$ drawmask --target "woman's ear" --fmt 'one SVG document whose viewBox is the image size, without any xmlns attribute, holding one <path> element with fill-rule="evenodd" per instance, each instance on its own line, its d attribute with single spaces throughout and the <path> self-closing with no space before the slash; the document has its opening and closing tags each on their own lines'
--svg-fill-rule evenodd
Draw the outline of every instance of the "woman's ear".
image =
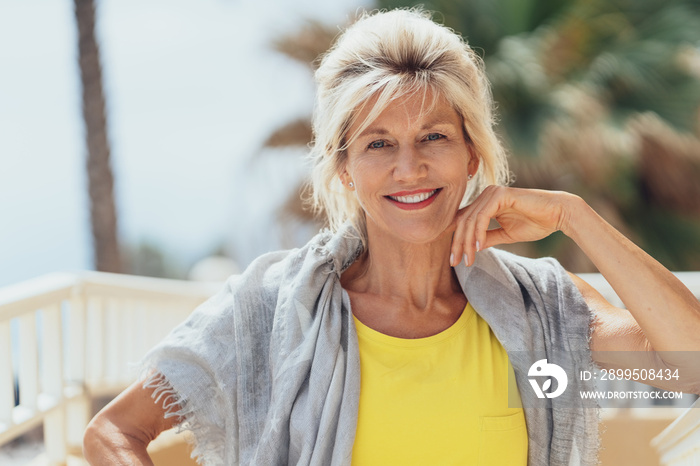
<svg viewBox="0 0 700 466">
<path fill-rule="evenodd" d="M 473 176 L 475 176 L 479 168 L 480 164 L 480 158 L 477 153 L 474 147 L 470 143 L 468 146 L 469 159 L 468 164 L 468 173 Z"/>
<path fill-rule="evenodd" d="M 351 177 L 348 173 L 346 169 L 343 169 L 339 175 L 341 182 L 346 189 L 350 190 L 354 190 L 354 184 Z"/>
</svg>

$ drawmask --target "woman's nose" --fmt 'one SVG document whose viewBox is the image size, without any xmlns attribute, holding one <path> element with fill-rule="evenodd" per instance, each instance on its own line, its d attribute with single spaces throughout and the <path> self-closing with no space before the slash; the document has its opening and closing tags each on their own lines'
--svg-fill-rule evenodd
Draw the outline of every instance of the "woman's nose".
<svg viewBox="0 0 700 466">
<path fill-rule="evenodd" d="M 427 174 L 427 169 L 426 162 L 417 149 L 411 146 L 408 147 L 404 146 L 397 151 L 395 163 L 393 170 L 393 175 L 396 180 L 401 181 L 413 181 L 421 178 Z"/>
</svg>

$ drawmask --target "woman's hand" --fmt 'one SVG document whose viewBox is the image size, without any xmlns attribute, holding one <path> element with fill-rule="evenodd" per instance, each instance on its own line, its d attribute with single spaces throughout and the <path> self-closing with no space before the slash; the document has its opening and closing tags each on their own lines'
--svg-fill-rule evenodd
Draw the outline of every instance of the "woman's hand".
<svg viewBox="0 0 700 466">
<path fill-rule="evenodd" d="M 466 265 L 472 265 L 476 252 L 496 245 L 539 240 L 558 230 L 565 230 L 569 223 L 569 207 L 578 197 L 568 193 L 560 192 L 502 187 L 489 185 L 473 203 L 457 212 L 453 224 L 455 231 L 453 235 L 451 254 L 451 265 L 455 267 L 463 258 Z M 499 222 L 500 228 L 488 230 L 492 218 Z"/>
<path fill-rule="evenodd" d="M 580 197 L 568 193 L 490 186 L 473 203 L 457 213 L 451 227 L 454 228 L 451 263 L 455 267 L 464 257 L 465 265 L 472 265 L 477 251 L 499 244 L 539 240 L 559 229 L 576 243 L 610 284 L 625 305 L 626 310 L 615 308 L 580 280 L 573 278 L 590 307 L 596 312 L 596 320 L 591 337 L 591 348 L 599 354 L 640 350 L 655 351 L 658 367 L 681 368 L 686 377 L 675 389 L 689 390 L 694 393 L 700 391 L 700 369 L 695 360 L 689 365 L 687 355 L 700 350 L 700 302 L 673 274 L 605 221 Z M 500 227 L 488 231 L 491 219 L 498 221 Z M 603 367 L 609 361 L 596 359 Z"/>
</svg>

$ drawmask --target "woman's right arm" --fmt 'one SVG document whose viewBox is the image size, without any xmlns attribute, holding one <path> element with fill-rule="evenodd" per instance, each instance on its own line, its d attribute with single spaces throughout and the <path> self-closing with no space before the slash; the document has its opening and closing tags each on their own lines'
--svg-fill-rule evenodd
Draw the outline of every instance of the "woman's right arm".
<svg viewBox="0 0 700 466">
<path fill-rule="evenodd" d="M 84 435 L 83 448 L 84 456 L 90 465 L 154 465 L 145 448 L 162 432 L 175 426 L 178 422 L 177 416 L 165 418 L 166 413 L 161 403 L 156 403 L 152 397 L 153 389 L 143 389 L 141 382 L 136 382 L 128 388 L 98 413 L 89 424 Z"/>
</svg>

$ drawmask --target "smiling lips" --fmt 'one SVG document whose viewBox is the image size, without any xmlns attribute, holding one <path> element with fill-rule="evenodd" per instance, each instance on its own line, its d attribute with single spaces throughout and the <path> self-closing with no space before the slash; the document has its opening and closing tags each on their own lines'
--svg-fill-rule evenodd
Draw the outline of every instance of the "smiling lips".
<svg viewBox="0 0 700 466">
<path fill-rule="evenodd" d="M 398 207 L 404 210 L 415 210 L 423 208 L 429 205 L 434 201 L 441 190 L 441 188 L 436 189 L 428 189 L 398 192 L 384 197 Z"/>
</svg>

